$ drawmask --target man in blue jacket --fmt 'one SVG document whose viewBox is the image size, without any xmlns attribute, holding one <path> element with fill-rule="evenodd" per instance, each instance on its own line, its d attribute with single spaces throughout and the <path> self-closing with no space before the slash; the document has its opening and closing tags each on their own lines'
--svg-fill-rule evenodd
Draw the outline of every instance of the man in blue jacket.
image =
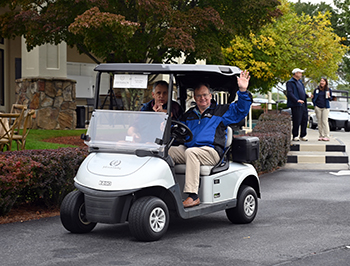
<svg viewBox="0 0 350 266">
<path fill-rule="evenodd" d="M 239 89 L 238 94 L 238 102 L 224 105 L 218 105 L 212 98 L 212 93 L 208 84 L 201 83 L 194 88 L 194 98 L 197 105 L 189 109 L 179 120 L 187 125 L 191 130 L 193 134 L 193 140 L 183 145 L 170 147 L 169 154 L 173 159 L 175 163 L 186 164 L 184 193 L 188 193 L 188 198 L 183 202 L 184 208 L 195 206 L 201 203 L 198 194 L 200 170 L 200 165 L 214 165 L 218 163 L 222 154 L 223 154 L 226 140 L 226 129 L 228 125 L 240 122 L 249 112 L 252 100 L 247 90 L 250 77 L 248 72 L 244 70 L 237 79 Z"/>
<path fill-rule="evenodd" d="M 306 136 L 307 134 L 308 111 L 307 106 L 307 97 L 304 86 L 301 80 L 302 74 L 305 71 L 298 68 L 292 70 L 293 77 L 288 81 L 286 85 L 287 91 L 287 106 L 291 108 L 292 118 L 292 131 L 293 141 L 299 141 L 299 139 L 303 141 L 307 141 L 308 140 Z M 299 126 L 300 128 L 300 136 L 299 133 Z"/>
</svg>

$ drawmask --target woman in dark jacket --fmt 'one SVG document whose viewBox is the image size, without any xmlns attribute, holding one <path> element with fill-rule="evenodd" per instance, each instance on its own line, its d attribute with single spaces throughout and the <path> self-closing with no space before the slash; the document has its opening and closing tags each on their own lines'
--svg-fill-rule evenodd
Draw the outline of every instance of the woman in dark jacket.
<svg viewBox="0 0 350 266">
<path fill-rule="evenodd" d="M 313 94 L 312 99 L 315 109 L 315 113 L 318 121 L 319 141 L 329 141 L 329 127 L 328 118 L 330 105 L 329 102 L 331 100 L 332 96 L 331 90 L 328 86 L 328 82 L 326 78 L 321 78 L 319 85 L 314 91 Z"/>
</svg>

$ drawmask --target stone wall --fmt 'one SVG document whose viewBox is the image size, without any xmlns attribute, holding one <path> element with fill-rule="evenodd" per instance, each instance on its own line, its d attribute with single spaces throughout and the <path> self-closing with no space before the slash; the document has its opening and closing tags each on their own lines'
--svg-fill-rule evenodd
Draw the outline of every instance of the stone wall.
<svg viewBox="0 0 350 266">
<path fill-rule="evenodd" d="M 33 121 L 33 128 L 50 130 L 55 129 L 75 129 L 77 117 L 76 114 L 76 81 L 62 78 L 41 78 L 25 78 L 16 80 L 16 103 L 26 105 L 30 109 L 35 110 L 35 115 Z"/>
</svg>

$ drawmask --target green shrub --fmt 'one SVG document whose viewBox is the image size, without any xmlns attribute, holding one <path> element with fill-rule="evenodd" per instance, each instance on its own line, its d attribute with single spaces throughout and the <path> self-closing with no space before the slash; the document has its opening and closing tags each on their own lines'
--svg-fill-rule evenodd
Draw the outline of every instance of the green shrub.
<svg viewBox="0 0 350 266">
<path fill-rule="evenodd" d="M 31 158 L 27 157 L 19 158 L 15 155 L 6 156 L 1 154 L 0 159 L 0 216 L 8 213 L 16 201 L 18 197 L 25 187 L 29 185 L 31 180 L 33 177 L 33 170 L 40 166 L 40 163 L 35 162 Z"/>
<path fill-rule="evenodd" d="M 264 113 L 264 109 L 252 109 L 252 119 L 257 120 L 259 120 L 257 119 L 261 116 L 260 115 Z"/>
<path fill-rule="evenodd" d="M 74 183 L 73 179 L 81 163 L 88 154 L 87 147 L 79 148 L 63 148 L 52 150 L 30 150 L 7 152 L 2 154 L 0 168 L 0 215 L 4 215 L 10 211 L 14 203 L 27 203 L 44 204 L 48 206 L 58 206 L 61 202 L 66 194 L 74 189 Z"/>
<path fill-rule="evenodd" d="M 287 155 L 290 149 L 291 137 L 291 119 L 289 114 L 285 113 L 268 112 L 260 116 L 258 121 L 252 132 L 246 135 L 255 136 L 259 138 L 259 160 L 252 162 L 252 163 L 258 172 L 269 172 L 279 167 L 284 165 L 287 161 Z"/>
</svg>

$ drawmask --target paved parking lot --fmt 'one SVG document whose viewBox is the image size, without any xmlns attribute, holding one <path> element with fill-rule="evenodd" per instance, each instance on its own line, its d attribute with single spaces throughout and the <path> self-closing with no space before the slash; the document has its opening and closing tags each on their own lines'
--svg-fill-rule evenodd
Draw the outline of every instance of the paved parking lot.
<svg viewBox="0 0 350 266">
<path fill-rule="evenodd" d="M 225 265 L 256 266 L 279 265 L 347 265 L 350 260 L 350 235 L 349 224 L 350 202 L 350 175 L 339 171 L 282 169 L 272 173 L 261 176 L 262 198 L 259 202 L 259 210 L 256 218 L 252 224 L 244 225 L 234 225 L 229 222 L 224 212 L 220 212 L 188 220 L 172 219 L 167 235 L 159 241 L 149 243 L 137 242 L 131 236 L 127 224 L 119 225 L 98 225 L 90 234 L 71 234 L 62 227 L 59 217 L 21 223 L 0 225 L 0 235 L 1 265 L 21 266 L 26 265 L 163 265 Z"/>
</svg>

